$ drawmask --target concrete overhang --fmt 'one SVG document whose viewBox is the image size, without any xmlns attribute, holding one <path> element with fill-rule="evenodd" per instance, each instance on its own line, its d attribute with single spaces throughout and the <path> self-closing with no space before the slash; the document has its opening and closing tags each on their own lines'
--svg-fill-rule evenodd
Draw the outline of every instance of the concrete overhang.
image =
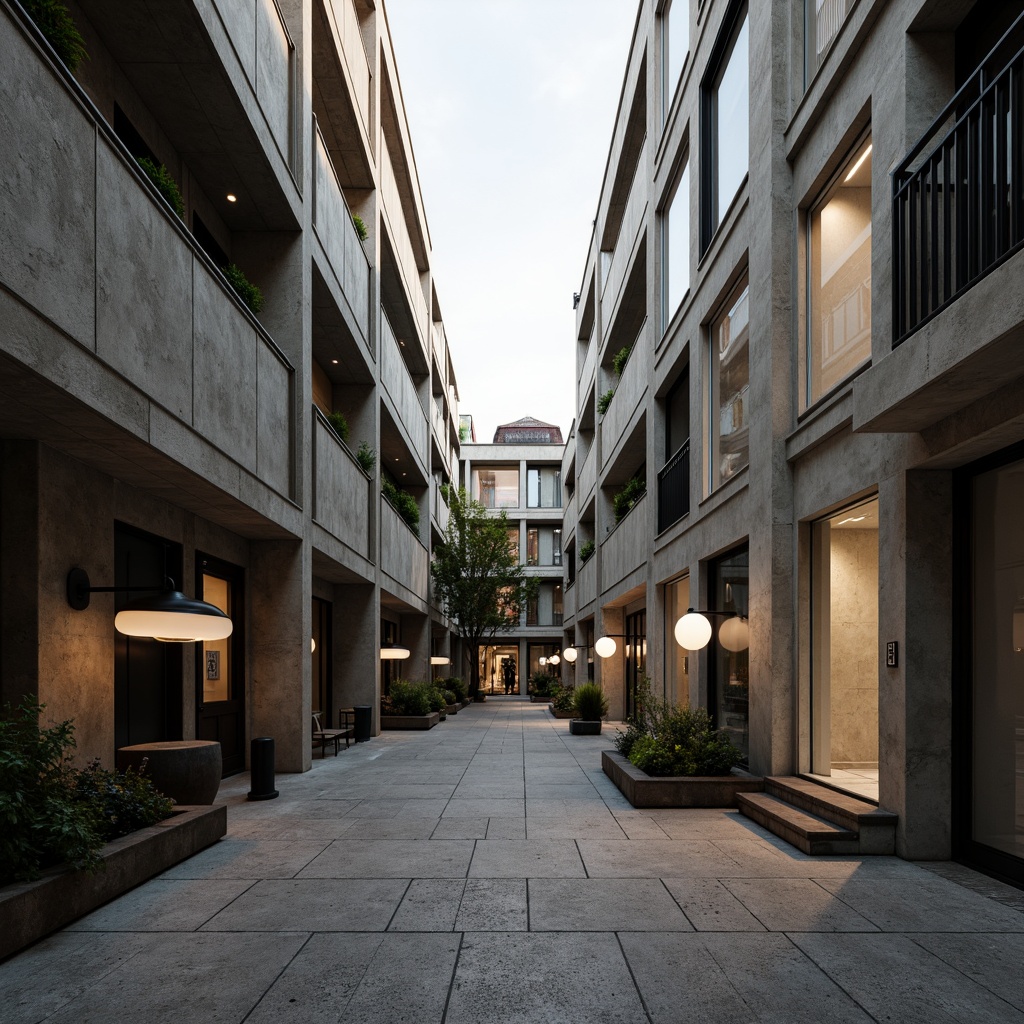
<svg viewBox="0 0 1024 1024">
<path fill-rule="evenodd" d="M 854 385 L 853 429 L 859 433 L 921 432 L 1024 376 L 1024 290 L 1019 286 L 1024 274 L 1024 251 L 1020 251 L 1000 265 L 858 378 Z"/>
</svg>

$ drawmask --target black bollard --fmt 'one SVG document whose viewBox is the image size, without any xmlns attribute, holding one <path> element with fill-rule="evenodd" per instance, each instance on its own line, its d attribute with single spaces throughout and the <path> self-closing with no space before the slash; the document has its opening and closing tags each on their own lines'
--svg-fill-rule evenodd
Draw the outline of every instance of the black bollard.
<svg viewBox="0 0 1024 1024">
<path fill-rule="evenodd" d="M 371 740 L 372 720 L 372 706 L 366 706 L 356 705 L 354 708 L 354 738 L 357 743 Z"/>
<path fill-rule="evenodd" d="M 275 787 L 275 740 L 270 737 L 260 737 L 251 739 L 250 766 L 250 776 L 251 788 L 247 800 L 266 800 L 275 798 L 279 795 Z"/>
</svg>

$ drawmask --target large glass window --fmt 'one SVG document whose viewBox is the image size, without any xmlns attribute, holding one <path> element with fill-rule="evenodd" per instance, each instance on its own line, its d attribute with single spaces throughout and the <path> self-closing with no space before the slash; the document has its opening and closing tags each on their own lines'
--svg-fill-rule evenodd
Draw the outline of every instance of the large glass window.
<svg viewBox="0 0 1024 1024">
<path fill-rule="evenodd" d="M 690 255 L 689 244 L 689 168 L 687 163 L 683 170 L 672 197 L 661 218 L 662 244 L 662 284 L 663 330 L 667 328 L 689 289 L 689 268 Z"/>
<path fill-rule="evenodd" d="M 811 79 L 824 58 L 841 27 L 854 0 L 805 0 L 805 55 L 806 59 L 805 86 Z"/>
<path fill-rule="evenodd" d="M 714 65 L 714 71 L 703 87 L 702 132 L 704 141 L 702 250 L 706 249 L 748 173 L 749 163 L 749 49 L 747 11 L 745 3 L 735 14 L 737 27 L 727 49 Z"/>
<path fill-rule="evenodd" d="M 716 726 L 723 729 L 730 740 L 742 751 L 745 763 L 749 758 L 749 650 L 731 651 L 715 641 L 709 648 L 711 711 Z M 713 608 L 718 611 L 746 616 L 748 612 L 749 578 L 749 549 L 745 546 L 733 553 L 717 560 L 711 566 L 711 592 L 714 596 Z"/>
<path fill-rule="evenodd" d="M 543 525 L 527 526 L 527 566 L 558 566 L 562 564 L 561 538 L 561 528 Z"/>
<path fill-rule="evenodd" d="M 867 139 L 860 143 L 834 183 L 808 214 L 807 292 L 808 306 L 805 361 L 806 369 L 805 405 L 812 403 L 869 360 L 871 355 L 871 141 Z"/>
<path fill-rule="evenodd" d="M 749 464 L 748 394 L 749 390 L 749 288 L 746 273 L 741 280 L 727 301 L 723 312 L 712 322 L 708 350 L 708 411 L 706 458 L 707 465 L 706 484 L 708 493 L 716 489 Z"/>
<path fill-rule="evenodd" d="M 661 15 L 662 70 L 663 69 L 662 101 L 663 120 L 666 119 L 679 82 L 689 47 L 689 0 L 667 0 Z"/>
<path fill-rule="evenodd" d="M 527 471 L 527 503 L 530 508 L 552 508 L 561 507 L 561 483 L 560 468 L 552 467 L 530 467 Z"/>
<path fill-rule="evenodd" d="M 684 615 L 692 604 L 690 597 L 690 580 L 688 575 L 680 579 L 667 584 L 665 588 L 664 616 L 665 658 L 664 689 L 664 699 L 671 704 L 685 706 L 689 705 L 689 652 L 682 648 L 674 639 L 674 628 L 677 621 Z"/>
<path fill-rule="evenodd" d="M 473 497 L 487 508 L 515 507 L 519 506 L 519 469 L 491 468 L 473 469 Z"/>
<path fill-rule="evenodd" d="M 540 584 L 537 594 L 527 601 L 527 626 L 562 626 L 563 608 L 563 588 L 561 583 L 545 582 Z"/>
</svg>

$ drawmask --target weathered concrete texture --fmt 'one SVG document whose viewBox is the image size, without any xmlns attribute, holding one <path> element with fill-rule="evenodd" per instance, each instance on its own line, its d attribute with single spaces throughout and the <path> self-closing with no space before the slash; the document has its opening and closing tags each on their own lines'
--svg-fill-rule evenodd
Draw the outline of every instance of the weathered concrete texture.
<svg viewBox="0 0 1024 1024">
<path fill-rule="evenodd" d="M 478 1021 L 736 1024 L 739 1020 L 781 1020 L 788 1023 L 1024 1019 L 1024 993 L 1017 964 L 1024 947 L 1024 912 L 950 878 L 894 857 L 806 857 L 730 809 L 632 809 L 612 786 L 596 801 L 580 795 L 535 801 L 546 814 L 532 814 L 530 797 L 498 816 L 443 817 L 459 779 L 516 779 L 524 790 L 541 778 L 600 777 L 601 738 L 572 738 L 537 705 L 495 697 L 428 733 L 387 733 L 301 775 L 279 775 L 277 801 L 246 803 L 247 777 L 227 779 L 228 838 L 0 966 L 0 997 L 5 1022 L 103 1020 L 172 1019 L 319 1022 Z M 445 830 L 446 822 L 466 827 L 462 836 Z M 380 794 L 390 786 L 403 796 L 390 800 Z M 961 868 L 965 882 L 981 878 Z"/>
</svg>

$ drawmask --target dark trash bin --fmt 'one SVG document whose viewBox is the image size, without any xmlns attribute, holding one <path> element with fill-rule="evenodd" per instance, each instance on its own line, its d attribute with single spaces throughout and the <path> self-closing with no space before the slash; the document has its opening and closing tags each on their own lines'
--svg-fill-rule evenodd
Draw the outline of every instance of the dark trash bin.
<svg viewBox="0 0 1024 1024">
<path fill-rule="evenodd" d="M 264 800 L 276 798 L 279 794 L 275 788 L 275 740 L 270 737 L 260 737 L 251 739 L 250 762 L 250 771 L 251 789 L 247 796 L 247 800 Z"/>
<path fill-rule="evenodd" d="M 368 705 L 357 705 L 353 707 L 354 715 L 354 737 L 356 742 L 364 742 L 371 739 L 372 726 L 372 707 Z"/>
</svg>

